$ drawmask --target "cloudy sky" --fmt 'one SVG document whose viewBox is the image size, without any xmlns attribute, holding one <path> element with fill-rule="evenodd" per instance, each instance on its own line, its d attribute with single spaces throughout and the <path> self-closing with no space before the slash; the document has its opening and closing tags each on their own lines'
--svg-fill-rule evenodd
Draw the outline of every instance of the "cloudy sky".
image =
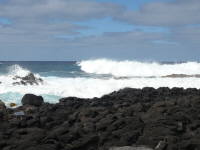
<svg viewBox="0 0 200 150">
<path fill-rule="evenodd" d="M 173 61 L 200 60 L 200 0 L 0 0 L 0 60 L 76 60 L 96 58 L 101 58 L 149 60 L 168 61 Z"/>
</svg>

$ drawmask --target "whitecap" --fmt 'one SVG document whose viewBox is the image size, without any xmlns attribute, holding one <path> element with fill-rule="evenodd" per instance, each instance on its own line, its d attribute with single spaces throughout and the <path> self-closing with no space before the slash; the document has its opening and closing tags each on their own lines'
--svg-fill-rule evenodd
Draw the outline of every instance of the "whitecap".
<svg viewBox="0 0 200 150">
<path fill-rule="evenodd" d="M 200 74 L 200 63 L 196 62 L 174 63 L 176 64 L 161 64 L 157 62 L 147 62 L 131 61 L 127 60 L 123 61 L 118 61 L 106 59 L 98 59 L 94 60 L 90 60 L 82 61 L 78 63 L 82 71 L 89 73 L 100 74 L 110 74 L 117 77 L 124 77 L 128 76 L 135 77 L 149 77 L 153 76 L 157 77 L 170 75 L 174 74 L 178 74 L 195 75 Z"/>
<path fill-rule="evenodd" d="M 73 96 L 83 98 L 87 98 L 100 97 L 104 95 L 123 88 L 128 87 L 135 88 L 152 87 L 156 88 L 163 87 L 168 87 L 172 88 L 173 87 L 196 88 L 200 88 L 200 78 L 140 78 L 120 79 L 116 80 L 115 78 L 104 79 L 84 78 L 69 78 L 49 77 L 43 77 L 45 83 L 41 85 L 30 85 L 24 86 L 22 85 L 14 86 L 10 83 L 4 83 L 0 84 L 0 99 L 5 100 L 9 100 L 9 102 L 15 102 L 20 105 L 21 97 L 25 94 L 30 93 L 45 96 L 45 101 L 53 103 L 58 102 L 58 98 L 65 97 Z M 5 93 L 11 94 L 9 95 L 11 96 L 1 95 Z M 13 94 L 8 92 L 13 92 Z"/>
<path fill-rule="evenodd" d="M 8 67 L 8 75 L 14 76 L 18 76 L 23 77 L 29 74 L 31 72 L 29 70 L 24 68 L 21 66 L 17 64 L 15 64 L 13 65 Z"/>
</svg>

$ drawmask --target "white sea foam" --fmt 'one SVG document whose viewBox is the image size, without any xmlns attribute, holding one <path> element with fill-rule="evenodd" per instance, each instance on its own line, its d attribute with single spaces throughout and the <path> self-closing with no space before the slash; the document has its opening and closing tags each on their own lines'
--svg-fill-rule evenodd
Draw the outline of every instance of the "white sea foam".
<svg viewBox="0 0 200 150">
<path fill-rule="evenodd" d="M 19 65 L 15 64 L 16 65 L 13 65 L 9 67 L 8 68 L 8 75 L 14 76 L 18 76 L 23 77 L 29 74 L 30 72 L 30 71 L 24 68 Z"/>
<path fill-rule="evenodd" d="M 194 62 L 190 62 L 174 64 L 162 64 L 155 62 L 148 62 L 128 61 L 116 61 L 105 59 L 97 59 L 95 60 L 90 60 L 82 61 L 78 64 L 81 68 L 84 71 L 88 73 L 101 74 L 110 74 L 117 77 L 132 76 L 140 76 L 144 77 L 151 76 L 156 76 L 156 77 L 169 75 L 174 74 L 182 74 L 193 75 L 200 74 L 200 63 Z"/>
<path fill-rule="evenodd" d="M 74 96 L 76 97 L 87 98 L 100 97 L 111 92 L 127 87 L 135 88 L 152 87 L 156 88 L 163 87 L 169 87 L 200 88 L 200 78 L 191 77 L 185 78 L 163 78 L 159 77 L 149 78 L 142 77 L 128 78 L 119 78 L 117 79 L 113 77 L 109 78 L 103 78 L 81 77 L 72 78 L 50 77 L 42 77 L 44 83 L 40 85 L 32 85 L 25 86 L 21 85 L 13 86 L 13 77 L 17 75 L 22 76 L 27 75 L 30 71 L 20 66 L 15 66 L 13 70 L 10 67 L 10 72 L 6 75 L 1 75 L 0 78 L 1 83 L 0 86 L 0 98 L 8 103 L 13 102 L 20 104 L 21 99 L 24 94 L 31 93 L 38 95 L 42 95 L 46 101 L 53 103 L 58 102 L 58 99 L 62 97 Z M 105 60 L 96 60 L 94 61 L 86 61 L 80 62 L 81 68 L 87 72 L 102 74 L 109 73 L 118 76 L 129 76 L 127 75 L 136 76 L 157 76 L 177 73 L 178 74 L 186 73 L 189 74 L 200 74 L 199 63 L 191 62 L 181 64 L 169 65 L 161 65 L 157 63 L 147 63 L 124 61 L 120 62 Z M 95 69 L 94 65 L 98 65 L 97 69 Z M 140 65 L 138 68 L 136 64 Z M 135 70 L 133 66 L 136 66 Z M 141 71 L 138 69 L 141 68 Z M 161 74 L 159 71 L 160 68 Z M 150 68 L 152 68 L 152 72 Z"/>
<path fill-rule="evenodd" d="M 148 86 L 156 88 L 161 87 L 168 87 L 172 88 L 173 87 L 196 88 L 200 88 L 200 79 L 198 78 L 145 78 L 141 78 L 123 79 L 117 80 L 113 78 L 107 79 L 103 79 L 81 78 L 63 78 L 49 77 L 45 77 L 44 80 L 45 81 L 43 85 L 25 86 L 22 85 L 18 86 L 14 86 L 10 83 L 4 83 L 0 84 L 0 95 L 5 93 L 9 93 L 11 95 L 5 99 L 10 101 L 15 102 L 19 104 L 22 96 L 27 93 L 31 93 L 44 96 L 46 101 L 53 102 L 58 102 L 58 97 L 63 97 L 74 96 L 84 98 L 100 97 L 103 95 L 125 87 L 140 88 L 146 87 Z M 49 97 L 54 96 L 54 99 Z M 4 98 L 1 95 L 0 98 Z"/>
</svg>

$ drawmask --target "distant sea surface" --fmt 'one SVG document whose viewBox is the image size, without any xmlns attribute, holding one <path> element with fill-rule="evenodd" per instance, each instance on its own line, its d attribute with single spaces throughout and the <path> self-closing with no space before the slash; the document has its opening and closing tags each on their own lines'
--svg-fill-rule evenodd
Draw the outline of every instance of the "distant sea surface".
<svg viewBox="0 0 200 150">
<path fill-rule="evenodd" d="M 40 61 L 32 62 L 31 61 L 23 62 L 14 61 L 16 62 L 2 61 L 0 63 L 0 99 L 7 103 L 13 102 L 19 104 L 23 95 L 27 93 L 32 93 L 38 95 L 42 95 L 47 102 L 54 103 L 58 102 L 59 98 L 71 96 L 86 98 L 100 97 L 111 92 L 127 87 L 137 88 L 150 87 L 158 88 L 159 87 L 167 87 L 200 88 L 200 62 L 154 62 L 124 61 L 117 61 L 106 59 L 97 59 L 95 60 L 86 60 L 78 62 L 74 61 L 67 62 L 38 62 Z M 18 76 L 24 77 L 31 72 L 43 79 L 45 83 L 38 85 L 13 85 L 13 77 Z"/>
</svg>

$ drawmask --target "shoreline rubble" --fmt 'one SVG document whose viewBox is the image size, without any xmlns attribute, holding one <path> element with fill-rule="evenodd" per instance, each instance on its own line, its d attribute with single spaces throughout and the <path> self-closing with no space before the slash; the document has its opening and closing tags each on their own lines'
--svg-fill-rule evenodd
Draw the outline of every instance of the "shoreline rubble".
<svg viewBox="0 0 200 150">
<path fill-rule="evenodd" d="M 139 150 L 145 148 L 141 150 L 193 150 L 200 149 L 200 90 L 191 88 L 190 89 L 176 88 L 171 89 L 164 87 L 156 89 L 148 87 L 141 89 L 137 89 L 127 88 L 105 95 L 100 98 L 86 99 L 70 97 L 60 99 L 59 103 L 53 104 L 45 103 L 42 97 L 31 94 L 26 94 L 22 99 L 22 106 L 14 108 L 7 108 L 4 103 L 0 100 L 0 150 L 88 150 Z"/>
</svg>

